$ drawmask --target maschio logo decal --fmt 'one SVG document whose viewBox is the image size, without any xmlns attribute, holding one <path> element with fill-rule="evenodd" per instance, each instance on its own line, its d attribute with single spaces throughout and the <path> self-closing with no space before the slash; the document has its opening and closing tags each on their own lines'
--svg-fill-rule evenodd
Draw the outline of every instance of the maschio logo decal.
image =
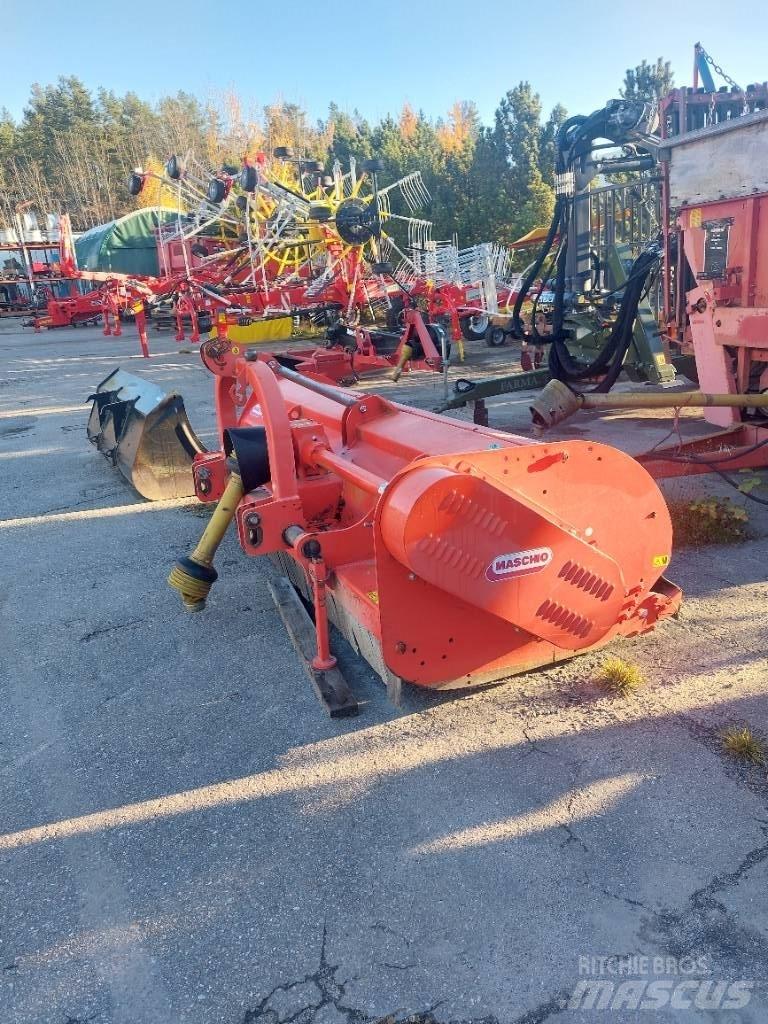
<svg viewBox="0 0 768 1024">
<path fill-rule="evenodd" d="M 551 561 L 553 557 L 552 550 L 546 546 L 498 555 L 491 562 L 486 571 L 486 578 L 492 582 L 505 580 L 530 574 L 544 569 Z"/>
</svg>

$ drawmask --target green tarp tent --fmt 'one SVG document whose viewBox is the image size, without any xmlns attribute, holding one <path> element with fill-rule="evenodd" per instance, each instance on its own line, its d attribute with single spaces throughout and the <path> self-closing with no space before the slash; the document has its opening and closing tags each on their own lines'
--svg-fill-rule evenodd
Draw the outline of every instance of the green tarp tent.
<svg viewBox="0 0 768 1024">
<path fill-rule="evenodd" d="M 159 271 L 154 230 L 160 224 L 177 218 L 176 212 L 167 208 L 154 207 L 134 211 L 114 221 L 94 227 L 83 234 L 74 242 L 78 265 L 81 270 L 110 271 L 132 275 L 157 276 Z"/>
</svg>

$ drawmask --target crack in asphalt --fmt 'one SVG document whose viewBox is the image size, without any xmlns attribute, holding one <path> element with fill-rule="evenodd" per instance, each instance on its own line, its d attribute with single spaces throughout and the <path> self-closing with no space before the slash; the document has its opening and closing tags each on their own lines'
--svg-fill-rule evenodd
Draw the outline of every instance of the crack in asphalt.
<svg viewBox="0 0 768 1024">
<path fill-rule="evenodd" d="M 315 1018 L 319 1011 L 328 1006 L 332 1007 L 351 1024 L 371 1024 L 376 1019 L 342 1002 L 346 992 L 347 981 L 339 982 L 335 977 L 340 965 L 329 964 L 327 956 L 327 929 L 324 924 L 321 943 L 319 964 L 316 971 L 291 982 L 278 984 L 254 1007 L 245 1012 L 241 1024 L 305 1024 L 310 1024 Z M 279 1012 L 269 1005 L 274 996 L 281 992 L 288 992 L 303 985 L 313 985 L 317 991 L 318 998 L 314 1001 L 306 1004 L 287 1016 L 281 1016 Z"/>
<path fill-rule="evenodd" d="M 5 437 L 15 437 L 28 432 L 34 428 L 34 424 L 28 425 L 0 427 L 0 436 Z"/>
<path fill-rule="evenodd" d="M 382 922 L 378 921 L 370 926 L 371 930 L 376 931 L 380 931 L 383 933 L 388 934 L 409 946 L 413 943 L 404 935 L 396 931 Z"/>
<path fill-rule="evenodd" d="M 563 989 L 546 1001 L 519 1017 L 515 1018 L 512 1024 L 541 1024 L 552 1017 L 562 1012 L 567 1008 L 569 999 L 572 991 Z M 486 1018 L 486 1020 L 498 1023 L 495 1018 Z M 480 1022 L 471 1022 L 471 1024 L 480 1024 Z"/>
<path fill-rule="evenodd" d="M 736 917 L 716 896 L 737 886 L 749 872 L 768 860 L 768 841 L 748 851 L 733 871 L 717 874 L 705 885 L 691 894 L 685 907 L 681 909 L 663 909 L 645 921 L 641 934 L 652 939 L 660 937 L 669 953 L 675 956 L 689 956 L 698 951 L 708 954 L 720 963 L 737 969 L 742 979 L 768 982 L 768 952 L 763 935 L 758 929 L 739 923 Z M 761 827 L 763 834 L 768 837 L 768 827 Z"/>
<path fill-rule="evenodd" d="M 324 924 L 318 966 L 315 971 L 295 980 L 276 985 L 254 1007 L 246 1010 L 239 1024 L 312 1024 L 320 1012 L 329 1006 L 345 1019 L 346 1024 L 501 1024 L 495 1015 L 464 1020 L 454 1019 L 440 1023 L 433 1012 L 441 1005 L 439 1001 L 420 1011 L 405 1014 L 402 1010 L 383 1016 L 373 1016 L 358 1008 L 344 1002 L 347 985 L 354 977 L 341 982 L 335 977 L 340 965 L 330 964 L 327 954 L 327 929 Z M 511 1024 L 541 1024 L 567 1008 L 570 990 L 561 990 L 543 1003 L 511 1021 Z M 287 993 L 306 985 L 315 986 L 316 998 L 283 1016 L 270 1002 L 280 993 Z M 404 964 L 381 963 L 381 967 L 399 970 L 406 970 L 419 966 L 415 962 Z M 377 923 L 376 927 L 387 930 L 387 926 Z"/>
<path fill-rule="evenodd" d="M 62 506 L 51 508 L 36 514 L 39 516 L 43 516 L 63 513 L 71 511 L 75 511 L 94 502 L 113 498 L 118 496 L 125 495 L 125 488 L 118 490 L 114 490 L 88 496 L 79 501 Z"/>
<path fill-rule="evenodd" d="M 645 909 L 648 909 L 642 901 L 632 899 L 610 891 L 606 888 L 602 888 L 600 891 L 605 895 L 615 900 L 623 902 L 628 905 Z"/>
<path fill-rule="evenodd" d="M 696 905 L 710 899 L 714 893 L 729 889 L 737 885 L 746 874 L 759 864 L 768 859 L 768 842 L 748 852 L 735 870 L 717 875 L 703 888 L 693 893 L 690 899 Z M 768 827 L 764 826 L 760 829 L 764 835 L 768 835 Z"/>
<path fill-rule="evenodd" d="M 79 638 L 80 642 L 89 642 L 97 637 L 104 635 L 144 623 L 147 620 L 130 620 L 112 626 L 102 627 L 94 630 L 85 634 Z"/>
<path fill-rule="evenodd" d="M 569 824 L 561 823 L 557 826 L 566 833 L 567 837 L 560 845 L 561 849 L 573 843 L 575 843 L 581 847 L 584 852 L 589 853 L 590 851 L 588 847 L 584 842 L 573 830 Z"/>
</svg>

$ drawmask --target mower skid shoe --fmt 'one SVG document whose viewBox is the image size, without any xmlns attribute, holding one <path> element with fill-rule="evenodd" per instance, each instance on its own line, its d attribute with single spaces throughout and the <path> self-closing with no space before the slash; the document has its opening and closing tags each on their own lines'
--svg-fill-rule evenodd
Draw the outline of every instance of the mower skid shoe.
<svg viewBox="0 0 768 1024">
<path fill-rule="evenodd" d="M 93 402 L 87 426 L 87 438 L 123 475 L 144 498 L 156 500 L 191 496 L 195 494 L 192 471 L 192 462 L 195 455 L 206 450 L 195 434 L 189 422 L 182 397 L 176 393 L 167 394 L 154 384 L 118 368 L 97 386 L 97 391 L 87 399 Z"/>
</svg>

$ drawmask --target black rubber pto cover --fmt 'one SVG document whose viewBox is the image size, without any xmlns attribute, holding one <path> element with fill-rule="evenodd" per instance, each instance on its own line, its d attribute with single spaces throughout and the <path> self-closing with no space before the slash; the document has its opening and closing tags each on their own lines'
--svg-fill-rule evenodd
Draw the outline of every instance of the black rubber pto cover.
<svg viewBox="0 0 768 1024">
<path fill-rule="evenodd" d="M 234 455 L 237 461 L 244 491 L 249 492 L 268 482 L 271 477 L 266 432 L 264 427 L 255 427 L 251 428 L 232 428 L 224 432 L 225 455 Z"/>
</svg>

